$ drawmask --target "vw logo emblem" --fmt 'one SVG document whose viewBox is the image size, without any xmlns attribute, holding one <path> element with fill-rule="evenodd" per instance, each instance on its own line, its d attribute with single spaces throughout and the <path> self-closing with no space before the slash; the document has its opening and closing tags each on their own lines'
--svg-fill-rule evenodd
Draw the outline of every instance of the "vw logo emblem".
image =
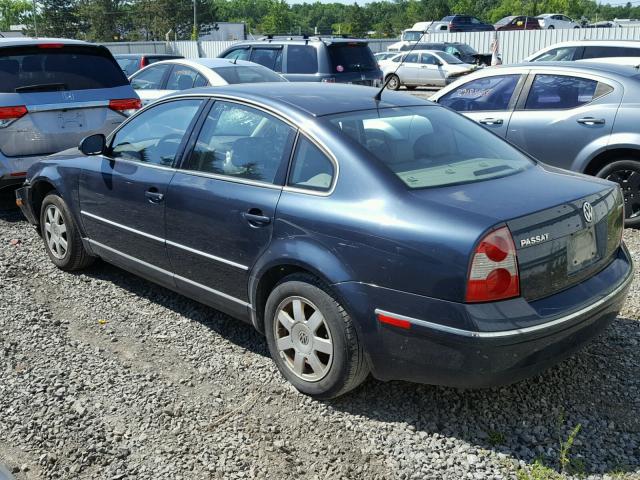
<svg viewBox="0 0 640 480">
<path fill-rule="evenodd" d="M 593 220 L 593 209 L 592 205 L 588 202 L 583 203 L 583 214 L 586 221 L 586 222 L 591 223 Z"/>
<path fill-rule="evenodd" d="M 309 337 L 307 333 L 303 331 L 300 331 L 298 335 L 299 342 L 303 345 L 308 345 L 309 341 Z"/>
</svg>

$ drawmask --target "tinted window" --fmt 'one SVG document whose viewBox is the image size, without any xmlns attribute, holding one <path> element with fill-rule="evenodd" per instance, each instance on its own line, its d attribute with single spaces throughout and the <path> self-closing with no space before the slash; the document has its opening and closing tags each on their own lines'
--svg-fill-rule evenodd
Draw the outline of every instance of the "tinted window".
<svg viewBox="0 0 640 480">
<path fill-rule="evenodd" d="M 295 187 L 321 191 L 326 191 L 330 189 L 334 175 L 334 168 L 333 164 L 325 154 L 315 145 L 305 137 L 301 135 L 298 140 L 295 153 L 288 184 Z"/>
<path fill-rule="evenodd" d="M 168 90 L 183 90 L 193 88 L 198 72 L 188 67 L 178 65 L 174 65 L 173 69 L 168 78 L 166 88 Z"/>
<path fill-rule="evenodd" d="M 166 166 L 171 166 L 184 136 L 200 105 L 202 100 L 181 100 L 161 104 L 150 108 L 133 119 L 117 132 L 112 142 L 111 157 Z"/>
<path fill-rule="evenodd" d="M 287 52 L 287 73 L 310 74 L 318 73 L 318 67 L 317 52 L 314 47 L 306 45 L 289 45 Z"/>
<path fill-rule="evenodd" d="M 515 174 L 531 166 L 532 162 L 520 152 L 482 127 L 443 108 L 427 107 L 388 108 L 335 115 L 329 120 L 343 133 L 358 143 L 372 155 L 376 157 L 410 188 L 420 188 L 474 182 Z"/>
<path fill-rule="evenodd" d="M 419 54 L 417 53 L 411 53 L 407 55 L 406 55 L 404 59 L 403 63 L 418 63 L 419 59 Z"/>
<path fill-rule="evenodd" d="M 282 72 L 282 48 L 275 49 L 265 48 L 253 48 L 251 53 L 250 60 L 255 63 L 262 65 L 270 69 L 278 72 Z"/>
<path fill-rule="evenodd" d="M 117 58 L 116 60 L 121 69 L 124 71 L 127 76 L 129 76 L 136 72 L 139 68 L 140 63 L 139 59 L 133 58 Z"/>
<path fill-rule="evenodd" d="M 367 45 L 359 43 L 340 43 L 329 46 L 328 50 L 333 72 L 355 72 L 376 70 L 378 67 L 371 51 Z"/>
<path fill-rule="evenodd" d="M 511 98 L 520 77 L 520 75 L 501 75 L 482 78 L 471 81 L 462 85 L 448 93 L 439 99 L 438 103 L 451 108 L 457 111 L 472 111 L 476 110 L 483 111 L 493 110 L 498 111 L 507 110 Z"/>
<path fill-rule="evenodd" d="M 209 82 L 208 81 L 205 77 L 200 74 L 198 74 L 194 82 L 194 88 L 209 86 Z"/>
<path fill-rule="evenodd" d="M 595 95 L 598 82 L 593 80 L 576 77 L 560 75 L 536 75 L 526 102 L 525 109 L 567 109 L 576 107 L 591 102 Z"/>
<path fill-rule="evenodd" d="M 640 48 L 617 47 L 609 46 L 586 46 L 584 49 L 583 58 L 587 59 L 591 58 L 614 57 L 636 57 L 640 56 Z"/>
<path fill-rule="evenodd" d="M 166 72 L 170 68 L 170 64 L 163 64 L 161 65 L 156 65 L 148 68 L 135 75 L 131 80 L 131 84 L 134 89 L 146 90 L 153 89 L 162 89 L 162 81 Z"/>
<path fill-rule="evenodd" d="M 249 55 L 250 51 L 249 48 L 243 48 L 241 49 L 236 49 L 231 51 L 224 56 L 224 58 L 231 59 L 245 60 L 249 60 Z"/>
<path fill-rule="evenodd" d="M 117 87 L 127 85 L 128 81 L 123 71 L 106 49 L 88 46 L 65 46 L 61 48 L 51 48 L 45 49 L 30 47 L 21 47 L 3 48 L 0 57 L 0 93 L 47 91 L 82 90 Z"/>
<path fill-rule="evenodd" d="M 273 71 L 263 67 L 253 66 L 231 65 L 233 66 L 214 68 L 213 71 L 224 79 L 228 84 L 249 83 L 274 82 L 282 82 L 286 81 L 285 79 Z"/>
<path fill-rule="evenodd" d="M 574 57 L 577 47 L 563 47 L 550 50 L 533 59 L 533 61 L 572 61 Z"/>
<path fill-rule="evenodd" d="M 437 65 L 439 61 L 439 60 L 434 57 L 433 55 L 429 54 L 423 54 L 425 53 L 421 54 L 421 62 L 422 64 L 433 65 Z"/>
<path fill-rule="evenodd" d="M 273 183 L 284 159 L 288 157 L 294 133 L 293 129 L 280 120 L 268 114 L 256 109 L 235 104 L 222 102 L 216 102 L 207 117 L 186 168 L 199 171 Z"/>
</svg>

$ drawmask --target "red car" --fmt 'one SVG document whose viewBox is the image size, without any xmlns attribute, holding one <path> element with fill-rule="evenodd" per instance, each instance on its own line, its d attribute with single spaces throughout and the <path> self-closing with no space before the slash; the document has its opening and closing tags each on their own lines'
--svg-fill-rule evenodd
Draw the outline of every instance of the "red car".
<svg viewBox="0 0 640 480">
<path fill-rule="evenodd" d="M 527 16 L 509 16 L 503 18 L 497 22 L 494 26 L 496 31 L 521 30 L 536 30 L 540 29 L 540 25 L 538 21 L 535 17 Z"/>
</svg>

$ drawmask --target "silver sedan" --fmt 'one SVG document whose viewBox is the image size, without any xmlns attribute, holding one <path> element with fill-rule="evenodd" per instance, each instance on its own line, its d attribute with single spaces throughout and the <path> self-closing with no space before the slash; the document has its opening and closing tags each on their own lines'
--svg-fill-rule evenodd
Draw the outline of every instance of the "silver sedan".
<svg viewBox="0 0 640 480">
<path fill-rule="evenodd" d="M 640 227 L 640 108 L 640 80 L 637 69 L 629 66 L 605 64 L 574 64 L 551 62 L 536 62 L 518 65 L 484 69 L 467 76 L 444 88 L 430 98 L 435 101 L 458 111 L 508 140 L 542 162 L 555 166 L 612 180 L 620 184 L 624 193 L 626 225 Z"/>
</svg>

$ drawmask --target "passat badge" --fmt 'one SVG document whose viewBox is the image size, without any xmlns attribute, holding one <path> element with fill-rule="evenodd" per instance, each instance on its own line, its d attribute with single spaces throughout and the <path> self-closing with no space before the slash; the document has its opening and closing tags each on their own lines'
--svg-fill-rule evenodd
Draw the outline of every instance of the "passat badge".
<svg viewBox="0 0 640 480">
<path fill-rule="evenodd" d="M 523 247 L 527 247 L 541 243 L 547 241 L 550 237 L 549 233 L 545 233 L 543 234 L 537 235 L 526 238 L 524 238 L 520 240 L 520 244 L 521 248 Z"/>
<path fill-rule="evenodd" d="M 583 203 L 583 214 L 586 221 L 586 222 L 591 223 L 593 219 L 593 209 L 592 205 L 588 202 Z"/>
</svg>

